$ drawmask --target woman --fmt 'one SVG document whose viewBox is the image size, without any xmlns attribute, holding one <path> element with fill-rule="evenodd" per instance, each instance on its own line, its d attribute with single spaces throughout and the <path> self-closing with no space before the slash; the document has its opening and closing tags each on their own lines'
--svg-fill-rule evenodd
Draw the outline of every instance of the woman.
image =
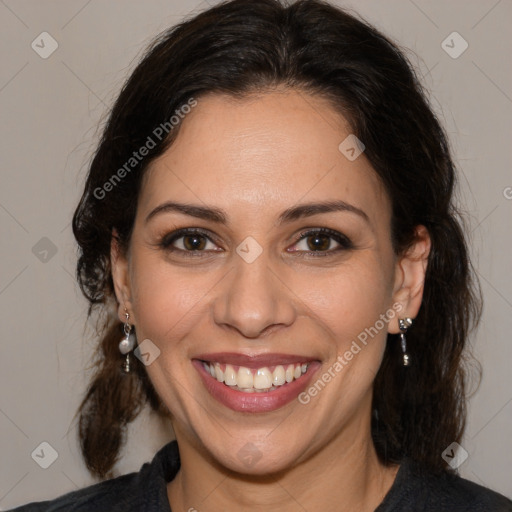
<svg viewBox="0 0 512 512">
<path fill-rule="evenodd" d="M 302 0 L 287 7 L 274 0 L 233 0 L 204 12 L 161 35 L 126 83 L 113 109 L 91 167 L 72 226 L 81 251 L 76 275 L 92 310 L 105 314 L 96 373 L 80 408 L 80 441 L 86 464 L 94 476 L 109 477 L 123 445 L 125 429 L 145 404 L 171 419 L 177 441 L 168 444 L 138 473 L 112 479 L 49 502 L 29 505 L 16 510 L 163 511 L 277 510 L 282 511 L 512 510 L 512 501 L 456 475 L 446 464 L 463 432 L 465 417 L 465 384 L 462 357 L 469 329 L 478 321 L 479 305 L 462 230 L 452 200 L 455 172 L 444 132 L 429 107 L 413 71 L 399 50 L 375 29 L 325 2 Z"/>
</svg>

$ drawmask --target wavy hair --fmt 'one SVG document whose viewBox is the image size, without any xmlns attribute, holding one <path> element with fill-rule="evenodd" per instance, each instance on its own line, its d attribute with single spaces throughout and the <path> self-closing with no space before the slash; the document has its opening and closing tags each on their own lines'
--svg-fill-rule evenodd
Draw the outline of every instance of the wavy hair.
<svg viewBox="0 0 512 512">
<path fill-rule="evenodd" d="M 477 325 L 480 314 L 480 292 L 469 259 L 460 216 L 454 204 L 455 168 L 445 133 L 411 64 L 397 46 L 363 19 L 320 0 L 300 0 L 288 5 L 278 0 L 231 0 L 197 14 L 158 36 L 123 86 L 106 123 L 86 179 L 85 190 L 73 218 L 73 232 L 80 248 L 76 277 L 92 311 L 104 312 L 91 382 L 78 411 L 81 449 L 89 471 L 100 478 L 110 476 L 126 438 L 126 427 L 146 404 L 162 415 L 169 414 L 151 384 L 143 365 L 136 359 L 131 375 L 121 373 L 122 356 L 117 349 L 123 326 L 112 313 L 116 305 L 110 263 L 110 248 L 114 229 L 124 251 L 129 245 L 142 178 L 150 163 L 171 145 L 180 127 L 181 120 L 160 140 L 153 135 L 154 146 L 141 161 L 131 161 L 134 152 L 144 145 L 157 127 L 165 126 L 189 100 L 212 92 L 240 97 L 285 86 L 325 98 L 350 123 L 351 131 L 366 144 L 365 155 L 384 185 L 392 204 L 392 238 L 395 254 L 401 254 L 413 243 L 417 224 L 427 227 L 432 243 L 425 280 L 423 302 L 413 327 L 408 332 L 408 348 L 415 365 L 403 369 L 396 335 L 389 335 L 383 361 L 374 383 L 372 435 L 379 458 L 387 465 L 408 456 L 439 472 L 446 467 L 440 453 L 451 443 L 461 439 L 465 423 L 466 392 L 465 347 L 470 329 Z M 113 173 L 131 163 L 122 179 L 113 181 Z"/>
</svg>

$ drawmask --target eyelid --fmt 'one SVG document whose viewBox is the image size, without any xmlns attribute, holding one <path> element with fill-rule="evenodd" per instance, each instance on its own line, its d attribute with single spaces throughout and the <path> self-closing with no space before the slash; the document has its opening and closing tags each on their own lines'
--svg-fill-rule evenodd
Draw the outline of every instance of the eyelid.
<svg viewBox="0 0 512 512">
<path fill-rule="evenodd" d="M 296 250 L 288 251 L 300 256 L 329 256 L 347 250 L 354 249 L 352 241 L 345 235 L 333 229 L 322 227 L 312 227 L 304 229 L 297 235 L 292 247 L 308 237 L 319 234 L 329 237 L 337 243 L 340 247 L 323 251 L 312 251 Z M 216 245 L 220 245 L 215 236 L 209 230 L 197 227 L 190 227 L 177 229 L 163 236 L 158 245 L 165 250 L 182 254 L 182 255 L 199 257 L 209 255 L 213 252 L 219 252 L 221 251 L 203 250 L 186 250 L 171 246 L 175 241 L 188 235 L 200 235 Z"/>
<path fill-rule="evenodd" d="M 353 243 L 347 236 L 342 233 L 332 229 L 323 227 L 317 227 L 315 228 L 307 228 L 301 231 L 293 245 L 295 245 L 307 238 L 316 234 L 320 234 L 328 237 L 334 240 L 339 244 L 339 248 L 332 249 L 325 251 L 291 251 L 307 255 L 326 255 L 339 252 L 339 251 L 353 249 L 354 247 Z"/>
<path fill-rule="evenodd" d="M 184 228 L 180 228 L 172 231 L 164 235 L 161 239 L 161 243 L 165 245 L 169 245 L 174 241 L 184 236 L 191 235 L 201 235 L 213 242 L 218 244 L 217 237 L 210 231 L 206 229 L 198 227 L 188 227 Z"/>
</svg>

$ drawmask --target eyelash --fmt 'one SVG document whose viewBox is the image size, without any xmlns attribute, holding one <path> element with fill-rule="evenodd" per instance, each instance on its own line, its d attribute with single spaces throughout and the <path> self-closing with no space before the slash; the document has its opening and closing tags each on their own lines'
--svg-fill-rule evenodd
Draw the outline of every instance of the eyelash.
<svg viewBox="0 0 512 512">
<path fill-rule="evenodd" d="M 327 236 L 335 241 L 339 244 L 339 248 L 331 249 L 324 251 L 291 251 L 300 257 L 308 256 L 315 257 L 324 257 L 332 255 L 341 251 L 349 250 L 354 248 L 352 242 L 344 235 L 328 228 L 316 228 L 314 229 L 309 229 L 299 234 L 297 239 L 293 245 L 295 245 L 311 236 L 318 235 L 322 235 Z M 212 238 L 208 231 L 198 228 L 182 228 L 166 235 L 161 239 L 159 246 L 163 249 L 174 253 L 179 252 L 188 257 L 202 257 L 206 250 L 186 250 L 173 247 L 172 244 L 181 238 L 187 236 L 200 235 L 213 243 L 217 243 Z"/>
<path fill-rule="evenodd" d="M 300 257 L 310 256 L 313 257 L 325 257 L 334 255 L 340 252 L 355 248 L 348 237 L 334 230 L 327 228 L 315 228 L 313 229 L 309 229 L 300 233 L 297 240 L 295 241 L 293 245 L 297 245 L 301 241 L 313 236 L 323 235 L 328 237 L 338 243 L 340 247 L 323 251 L 292 251 Z"/>
</svg>

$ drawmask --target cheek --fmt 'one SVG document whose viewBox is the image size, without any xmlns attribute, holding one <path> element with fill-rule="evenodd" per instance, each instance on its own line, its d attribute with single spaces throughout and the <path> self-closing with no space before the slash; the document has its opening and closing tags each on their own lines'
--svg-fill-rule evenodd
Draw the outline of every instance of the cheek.
<svg viewBox="0 0 512 512">
<path fill-rule="evenodd" d="M 214 283 L 209 283 L 211 277 L 206 275 L 192 277 L 178 268 L 173 267 L 161 259 L 159 261 L 151 255 L 146 255 L 134 260 L 132 286 L 132 297 L 136 320 L 136 331 L 139 342 L 148 339 L 157 346 L 160 351 L 158 357 L 145 368 L 160 398 L 167 406 L 174 418 L 186 423 L 190 423 L 186 412 L 189 408 L 189 393 L 183 393 L 183 383 L 189 378 L 190 366 L 189 359 L 190 344 L 188 336 L 196 329 L 200 319 L 205 317 L 205 292 L 212 287 Z"/>
<path fill-rule="evenodd" d="M 316 272 L 306 269 L 286 274 L 289 280 L 289 289 L 294 291 L 289 298 L 292 302 L 298 298 L 306 307 L 306 315 L 316 318 L 335 334 L 357 335 L 361 330 L 374 324 L 379 315 L 389 307 L 392 293 L 392 280 L 389 266 L 382 265 L 379 256 L 369 252 L 328 271 Z M 131 279 L 132 287 L 132 300 L 136 317 L 138 334 L 150 339 L 158 344 L 170 339 L 179 340 L 199 322 L 207 314 L 208 296 L 220 279 L 222 272 L 188 272 L 186 268 L 176 267 L 162 259 L 161 255 L 133 251 Z"/>
<path fill-rule="evenodd" d="M 353 339 L 366 328 L 373 326 L 378 318 L 390 307 L 392 295 L 392 280 L 389 268 L 377 264 L 374 257 L 370 256 L 339 267 L 331 272 L 305 280 L 297 276 L 293 288 L 308 307 L 311 313 L 321 320 L 341 344 L 345 344 L 348 338 Z"/>
<path fill-rule="evenodd" d="M 205 300 L 205 293 L 214 284 L 210 274 L 187 274 L 186 270 L 175 267 L 153 255 L 147 255 L 143 254 L 133 257 L 132 288 L 132 299 L 136 318 L 138 335 L 151 339 L 155 343 L 160 346 L 172 339 L 178 342 L 192 327 L 197 321 L 197 317 Z"/>
</svg>

